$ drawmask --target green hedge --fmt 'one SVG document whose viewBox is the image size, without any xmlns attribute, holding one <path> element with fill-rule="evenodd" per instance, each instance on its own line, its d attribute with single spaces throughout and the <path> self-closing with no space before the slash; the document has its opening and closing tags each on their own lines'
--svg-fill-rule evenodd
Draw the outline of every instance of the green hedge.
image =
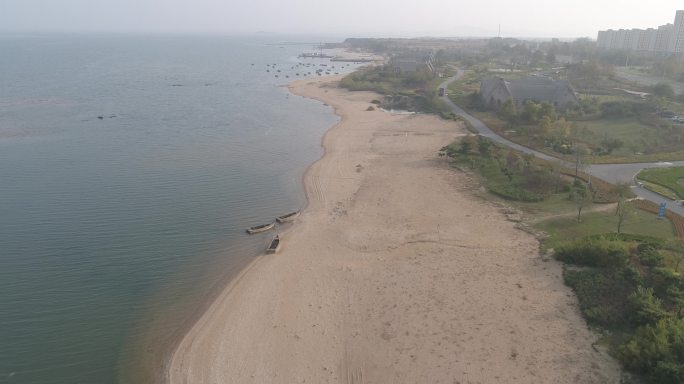
<svg viewBox="0 0 684 384">
<path fill-rule="evenodd" d="M 621 242 L 605 240 L 606 239 L 582 240 L 564 244 L 561 245 L 555 249 L 555 257 L 559 260 L 571 264 L 593 267 L 607 268 L 623 266 L 627 264 L 629 256 L 628 250 L 625 244 Z"/>
<path fill-rule="evenodd" d="M 590 235 L 584 238 L 585 239 L 590 241 L 593 240 L 601 240 L 616 241 L 633 242 L 646 243 L 652 246 L 653 248 L 660 249 L 664 247 L 666 242 L 664 239 L 646 235 L 635 234 L 625 233 L 607 233 L 601 234 Z"/>
<path fill-rule="evenodd" d="M 494 194 L 499 196 L 505 199 L 517 201 L 528 202 L 539 202 L 544 200 L 543 197 L 536 193 L 526 190 L 514 185 L 510 184 L 504 184 L 500 185 L 493 185 L 488 187 L 489 191 Z"/>
<path fill-rule="evenodd" d="M 626 321 L 627 300 L 634 284 L 627 276 L 627 274 L 609 270 L 577 270 L 565 269 L 563 273 L 565 284 L 572 288 L 578 298 L 580 305 L 580 310 L 590 324 L 603 326 L 610 329 L 622 324 Z"/>
</svg>

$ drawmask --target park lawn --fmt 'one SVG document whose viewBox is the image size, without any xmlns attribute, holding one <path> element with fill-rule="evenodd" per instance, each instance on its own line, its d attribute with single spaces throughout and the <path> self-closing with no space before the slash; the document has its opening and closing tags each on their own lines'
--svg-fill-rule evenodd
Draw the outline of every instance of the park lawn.
<svg viewBox="0 0 684 384">
<path fill-rule="evenodd" d="M 537 229 L 543 231 L 549 235 L 548 239 L 544 241 L 544 248 L 553 248 L 556 244 L 570 240 L 576 240 L 593 234 L 615 233 L 617 228 L 617 218 L 613 212 L 590 212 L 582 215 L 582 222 L 577 223 L 575 215 L 552 218 L 538 223 L 533 226 Z M 656 215 L 636 209 L 624 221 L 622 227 L 622 233 L 645 235 L 666 239 L 671 239 L 675 237 L 674 228 L 668 219 L 658 220 Z"/>
<path fill-rule="evenodd" d="M 588 139 L 588 141 L 600 141 L 602 137 L 607 136 L 619 139 L 625 143 L 625 148 L 630 143 L 638 143 L 635 139 L 643 136 L 644 134 L 657 135 L 656 129 L 652 127 L 643 124 L 634 118 L 602 118 L 597 120 L 579 121 L 574 122 L 582 129 L 586 127 L 594 136 L 590 138 L 586 138 L 582 137 L 583 140 Z M 643 152 L 645 148 L 638 148 L 637 152 Z"/>
<path fill-rule="evenodd" d="M 633 97 L 625 93 L 623 94 L 614 94 L 620 92 L 624 91 L 612 90 L 616 93 L 608 94 L 587 94 L 587 96 L 598 98 L 600 102 L 620 102 L 628 100 L 633 100 L 637 97 Z"/>
<path fill-rule="evenodd" d="M 679 199 L 678 195 L 673 191 L 669 188 L 653 183 L 643 180 L 641 180 L 645 188 L 653 192 L 672 200 L 676 200 Z"/>
<path fill-rule="evenodd" d="M 576 206 L 568 197 L 569 193 L 558 193 L 550 196 L 543 201 L 534 203 L 520 202 L 511 202 L 515 207 L 521 210 L 533 221 L 553 215 L 570 214 L 576 211 Z"/>
<path fill-rule="evenodd" d="M 637 178 L 666 188 L 672 191 L 680 198 L 684 198 L 684 167 L 674 167 L 670 168 L 654 168 L 642 170 L 637 176 Z"/>
</svg>

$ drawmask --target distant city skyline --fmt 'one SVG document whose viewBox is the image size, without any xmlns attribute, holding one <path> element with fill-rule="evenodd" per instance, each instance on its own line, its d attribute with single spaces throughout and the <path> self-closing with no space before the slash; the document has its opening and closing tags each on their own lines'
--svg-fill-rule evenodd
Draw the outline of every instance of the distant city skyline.
<svg viewBox="0 0 684 384">
<path fill-rule="evenodd" d="M 626 28 L 603 30 L 599 31 L 597 35 L 597 44 L 599 48 L 614 49 L 618 49 L 632 51 L 649 52 L 661 54 L 684 53 L 684 10 L 677 10 L 673 21 L 656 27 L 653 26 L 647 29 L 633 28 Z"/>
<path fill-rule="evenodd" d="M 226 1 L 220 0 L 99 0 L 5 0 L 0 8 L 0 32 L 75 32 L 249 34 L 309 34 L 358 37 L 363 36 L 375 37 L 460 36 L 487 37 L 497 36 L 500 24 L 502 37 L 576 38 L 589 37 L 596 40 L 598 30 L 613 29 L 649 28 L 670 22 L 675 11 L 684 7 L 680 0 L 662 0 L 652 4 L 631 0 L 605 2 L 578 0 L 566 5 L 544 0 L 531 0 L 520 2 L 497 0 L 486 2 L 445 2 L 441 0 L 424 0 L 419 2 L 380 0 L 371 1 L 349 0 L 338 5 L 312 0 L 281 1 L 277 0 Z"/>
</svg>

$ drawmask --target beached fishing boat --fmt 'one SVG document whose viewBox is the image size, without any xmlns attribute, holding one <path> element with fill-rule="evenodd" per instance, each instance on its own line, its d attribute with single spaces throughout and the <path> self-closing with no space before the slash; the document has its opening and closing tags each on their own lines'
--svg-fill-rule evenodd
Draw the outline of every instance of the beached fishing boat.
<svg viewBox="0 0 684 384">
<path fill-rule="evenodd" d="M 253 234 L 267 231 L 275 227 L 275 222 L 271 222 L 271 223 L 255 226 L 248 228 L 247 231 L 249 234 Z"/>
<path fill-rule="evenodd" d="M 276 235 L 272 240 L 269 246 L 266 250 L 267 255 L 268 254 L 273 254 L 278 252 L 280 248 L 281 243 L 280 240 L 279 235 Z"/>
<path fill-rule="evenodd" d="M 300 212 L 299 211 L 296 211 L 280 216 L 275 219 L 279 223 L 291 222 L 292 221 L 298 217 Z"/>
</svg>

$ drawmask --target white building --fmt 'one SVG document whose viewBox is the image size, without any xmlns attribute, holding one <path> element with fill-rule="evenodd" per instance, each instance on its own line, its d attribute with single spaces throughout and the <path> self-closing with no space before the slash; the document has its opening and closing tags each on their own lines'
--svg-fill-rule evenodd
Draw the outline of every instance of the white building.
<svg viewBox="0 0 684 384">
<path fill-rule="evenodd" d="M 684 10 L 677 10 L 674 24 L 668 24 L 659 26 L 657 30 L 653 28 L 645 29 L 626 29 L 599 31 L 597 39 L 597 47 L 607 49 L 624 50 L 659 53 L 669 53 L 684 54 Z"/>
<path fill-rule="evenodd" d="M 684 10 L 679 10 L 676 14 L 673 33 L 670 42 L 670 47 L 669 52 L 681 54 L 684 53 Z"/>
<path fill-rule="evenodd" d="M 610 41 L 612 37 L 613 30 L 608 30 L 606 31 L 600 31 L 598 32 L 597 43 L 597 47 L 602 48 L 609 48 L 610 46 Z"/>
<path fill-rule="evenodd" d="M 654 51 L 656 52 L 663 53 L 668 51 L 671 37 L 672 36 L 674 27 L 673 24 L 668 24 L 659 26 L 656 34 L 656 41 Z"/>
<path fill-rule="evenodd" d="M 657 30 L 653 28 L 649 28 L 640 32 L 639 43 L 637 49 L 638 51 L 653 52 L 655 51 L 655 47 L 657 34 Z"/>
<path fill-rule="evenodd" d="M 621 29 L 614 32 L 610 47 L 612 49 L 623 49 L 625 48 L 625 44 L 627 32 L 627 30 L 623 29 Z"/>
</svg>

